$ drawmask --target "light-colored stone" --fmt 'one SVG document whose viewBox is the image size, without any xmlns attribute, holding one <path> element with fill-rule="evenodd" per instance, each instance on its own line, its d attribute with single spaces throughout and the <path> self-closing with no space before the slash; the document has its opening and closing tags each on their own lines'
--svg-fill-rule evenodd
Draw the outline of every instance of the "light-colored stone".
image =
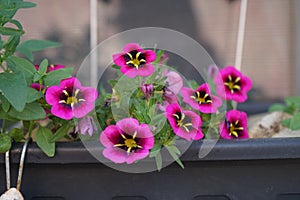
<svg viewBox="0 0 300 200">
<path fill-rule="evenodd" d="M 251 121 L 256 121 L 256 122 L 249 126 L 249 136 L 252 138 L 260 138 L 281 137 L 300 137 L 300 130 L 294 131 L 291 130 L 281 125 L 281 121 L 284 119 L 290 118 L 291 117 L 289 114 L 281 112 L 274 112 L 266 114 L 258 120 L 256 118 L 255 120 L 251 119 Z"/>
<path fill-rule="evenodd" d="M 0 196 L 0 200 L 24 200 L 24 199 L 21 193 L 16 188 L 12 188 L 10 189 Z"/>
</svg>

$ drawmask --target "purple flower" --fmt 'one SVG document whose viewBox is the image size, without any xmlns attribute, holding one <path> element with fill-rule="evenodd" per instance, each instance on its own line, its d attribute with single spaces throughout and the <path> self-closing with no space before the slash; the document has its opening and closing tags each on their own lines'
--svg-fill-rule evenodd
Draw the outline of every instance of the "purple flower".
<svg viewBox="0 0 300 200">
<path fill-rule="evenodd" d="M 187 111 L 181 110 L 180 106 L 177 104 L 170 104 L 166 109 L 166 110 L 165 114 L 170 124 L 173 129 L 175 134 L 189 141 L 192 139 L 193 140 L 198 140 L 203 138 L 204 136 L 201 129 L 202 121 L 202 120 L 199 115 L 191 111 Z"/>
<path fill-rule="evenodd" d="M 225 117 L 225 121 L 221 123 L 219 127 L 220 129 L 220 134 L 222 138 L 227 139 L 245 138 L 249 138 L 248 132 L 247 129 L 248 125 L 247 118 L 247 114 L 244 112 L 236 110 L 232 110 L 227 112 Z"/>
<path fill-rule="evenodd" d="M 219 71 L 218 67 L 215 65 L 210 65 L 208 68 L 208 75 L 209 79 L 214 79 L 216 75 Z"/>
<path fill-rule="evenodd" d="M 75 133 L 79 133 L 78 132 L 82 134 L 82 135 L 86 135 L 87 132 L 91 137 L 93 134 L 95 130 L 96 132 L 96 129 L 94 119 L 92 116 L 87 116 L 83 118 L 79 121 L 79 122 L 75 129 Z"/>
<path fill-rule="evenodd" d="M 177 72 L 171 71 L 166 73 L 167 78 L 166 81 L 168 90 L 172 91 L 174 94 L 178 94 L 183 86 L 183 82 L 182 78 Z"/>
<path fill-rule="evenodd" d="M 218 97 L 213 95 L 212 96 L 210 92 L 209 85 L 206 83 L 200 86 L 195 90 L 186 87 L 182 88 L 181 93 L 183 97 L 183 101 L 187 103 L 192 107 L 197 110 L 204 113 L 213 113 L 217 112 L 218 106 L 219 108 L 222 104 L 222 100 Z"/>
<path fill-rule="evenodd" d="M 233 67 L 232 66 L 228 66 L 225 68 L 220 70 L 218 75 L 215 76 L 216 91 L 218 95 L 227 100 L 233 100 L 237 102 L 243 102 L 247 100 L 247 92 L 251 89 L 252 85 L 252 83 L 251 79 L 246 76 L 245 76 L 239 71 Z"/>
<path fill-rule="evenodd" d="M 47 72 L 46 70 L 47 74 L 49 72 L 63 68 L 66 68 L 64 67 L 66 66 L 57 64 L 53 65 L 54 64 L 50 65 L 47 67 Z M 35 69 L 38 70 L 39 70 L 39 65 L 35 65 Z"/>
<path fill-rule="evenodd" d="M 155 69 L 153 65 L 149 63 L 151 63 L 156 59 L 156 55 L 154 51 L 150 50 L 143 50 L 138 44 L 134 43 L 130 43 L 125 46 L 123 50 L 125 52 L 116 54 L 113 55 L 113 60 L 115 64 L 121 67 L 120 71 L 125 75 L 129 77 L 129 78 L 133 78 L 138 75 L 139 76 L 148 76 L 152 75 Z"/>
<path fill-rule="evenodd" d="M 65 68 L 65 67 L 66 66 L 57 64 L 53 65 L 54 64 L 48 66 L 48 72 L 49 72 L 60 69 Z"/>
<path fill-rule="evenodd" d="M 88 113 L 94 108 L 94 102 L 98 95 L 96 89 L 89 87 L 82 87 L 80 81 L 74 77 L 70 77 L 72 78 L 65 79 L 61 81 L 59 86 L 52 86 L 47 89 L 45 97 L 48 104 L 52 106 L 51 113 L 56 116 L 66 120 L 72 119 L 74 117 L 79 118 L 83 117 Z"/>
<path fill-rule="evenodd" d="M 147 98 L 147 99 L 151 97 L 152 95 L 153 97 L 154 92 L 154 88 L 153 84 L 143 84 L 141 87 L 143 93 L 145 98 Z"/>
<path fill-rule="evenodd" d="M 39 83 L 33 83 L 29 86 L 32 88 L 38 91 L 42 90 L 46 87 L 44 85 L 40 85 Z"/>
<path fill-rule="evenodd" d="M 103 156 L 115 163 L 122 163 L 126 162 L 127 164 L 131 164 L 137 160 L 143 159 L 149 155 L 149 151 L 154 145 L 154 138 L 152 133 L 147 124 L 140 124 L 136 119 L 132 118 L 126 118 L 117 122 L 116 125 L 110 125 L 104 130 L 100 136 L 100 142 L 106 147 L 103 151 Z"/>
</svg>

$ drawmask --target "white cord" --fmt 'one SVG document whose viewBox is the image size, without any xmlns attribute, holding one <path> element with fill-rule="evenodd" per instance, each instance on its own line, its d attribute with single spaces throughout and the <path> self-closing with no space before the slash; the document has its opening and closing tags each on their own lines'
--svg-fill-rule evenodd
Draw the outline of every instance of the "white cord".
<svg viewBox="0 0 300 200">
<path fill-rule="evenodd" d="M 5 154 L 5 158 L 6 174 L 6 178 L 7 190 L 9 190 L 11 185 L 10 176 L 10 161 L 9 156 L 9 152 L 8 150 Z"/>
<path fill-rule="evenodd" d="M 239 22 L 238 29 L 238 33 L 236 50 L 235 61 L 235 65 L 236 69 L 241 70 L 242 59 L 243 53 L 244 40 L 245 30 L 246 21 L 247 7 L 247 0 L 241 0 L 240 11 Z"/>
<path fill-rule="evenodd" d="M 31 138 L 27 138 L 24 144 L 21 155 L 19 168 L 18 175 L 17 184 L 17 188 L 15 188 L 19 191 L 20 191 L 21 185 L 22 176 L 23 172 L 24 164 L 25 156 L 28 144 Z"/>
<path fill-rule="evenodd" d="M 92 52 L 90 55 L 90 74 L 91 86 L 96 87 L 97 87 L 97 76 L 98 68 L 97 70 L 98 58 L 97 49 L 95 49 L 98 43 L 98 36 L 97 38 L 98 30 L 98 8 L 97 10 L 98 5 L 98 1 L 96 0 L 90 0 L 90 51 Z"/>
</svg>

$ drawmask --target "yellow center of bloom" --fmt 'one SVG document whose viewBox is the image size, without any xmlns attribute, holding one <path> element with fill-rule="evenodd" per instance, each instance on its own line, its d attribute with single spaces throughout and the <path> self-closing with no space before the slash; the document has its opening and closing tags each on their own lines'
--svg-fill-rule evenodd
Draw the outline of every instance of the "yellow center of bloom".
<svg viewBox="0 0 300 200">
<path fill-rule="evenodd" d="M 68 105 L 78 103 L 78 99 L 74 96 L 70 96 L 72 97 L 68 97 L 66 103 L 66 104 L 70 104 Z"/>
<path fill-rule="evenodd" d="M 146 60 L 144 59 L 139 59 L 139 58 L 141 54 L 141 52 L 137 52 L 135 55 L 135 57 L 130 53 L 128 51 L 127 55 L 129 56 L 130 60 L 126 62 L 127 66 L 128 64 L 132 64 L 137 70 L 141 64 L 142 63 L 146 63 Z"/>
<path fill-rule="evenodd" d="M 224 83 L 228 88 L 231 92 L 232 93 L 234 93 L 234 90 L 239 90 L 241 89 L 240 84 L 240 77 L 236 77 L 234 80 L 230 74 L 228 77 L 228 81 Z"/>
<path fill-rule="evenodd" d="M 142 146 L 138 145 L 135 139 L 137 134 L 137 131 L 135 131 L 133 136 L 131 137 L 133 138 L 128 138 L 123 134 L 121 134 L 121 136 L 124 140 L 124 143 L 116 144 L 115 143 L 114 147 L 126 147 L 127 149 L 127 153 L 129 154 L 133 148 L 140 148 L 141 150 Z"/>
<path fill-rule="evenodd" d="M 136 148 L 138 146 L 135 140 L 133 139 L 126 139 L 124 142 L 127 148 Z"/>
<path fill-rule="evenodd" d="M 244 129 L 243 127 L 239 127 L 238 124 L 239 124 L 239 120 L 238 120 L 234 123 L 230 123 L 229 132 L 230 132 L 229 134 L 230 136 L 234 136 L 234 137 L 238 138 L 239 134 L 239 132 L 244 130 Z"/>
<path fill-rule="evenodd" d="M 192 123 L 186 123 L 184 122 L 185 116 L 185 114 L 183 113 L 177 113 L 172 115 L 176 118 L 177 125 L 180 127 L 183 127 L 187 132 L 191 131 L 189 129 L 190 126 L 192 126 Z"/>
<path fill-rule="evenodd" d="M 74 96 L 70 96 L 70 94 L 65 90 L 62 91 L 67 98 L 59 101 L 59 103 L 63 103 L 69 105 L 73 108 L 75 104 L 77 104 L 79 102 L 85 101 L 85 99 L 81 99 L 77 98 L 78 93 L 79 95 L 80 90 L 78 89 L 76 89 L 74 93 Z"/>
<path fill-rule="evenodd" d="M 212 103 L 212 100 L 208 93 L 196 91 L 194 96 L 190 96 L 191 98 L 196 100 L 199 104 L 206 103 L 204 104 L 208 103 Z"/>
</svg>

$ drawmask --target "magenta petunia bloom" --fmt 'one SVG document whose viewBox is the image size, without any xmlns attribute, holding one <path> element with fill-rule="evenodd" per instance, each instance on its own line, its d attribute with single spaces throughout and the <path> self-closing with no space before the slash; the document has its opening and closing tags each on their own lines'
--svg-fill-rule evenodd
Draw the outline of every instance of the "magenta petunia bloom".
<svg viewBox="0 0 300 200">
<path fill-rule="evenodd" d="M 232 110 L 227 112 L 225 117 L 225 121 L 221 123 L 219 127 L 220 129 L 220 134 L 222 138 L 227 139 L 247 138 L 249 138 L 248 131 L 247 132 L 248 125 L 247 118 L 247 114 L 244 112 L 236 110 Z"/>
<path fill-rule="evenodd" d="M 45 97 L 48 104 L 52 106 L 51 109 L 51 113 L 56 116 L 66 120 L 72 119 L 74 117 L 79 118 L 83 117 L 88 113 L 94 108 L 94 103 L 98 95 L 96 89 L 89 87 L 82 87 L 80 81 L 74 77 L 70 77 L 61 81 L 59 86 L 52 86 L 47 89 Z"/>
<path fill-rule="evenodd" d="M 39 83 L 33 83 L 29 86 L 32 88 L 38 91 L 42 90 L 46 87 L 44 85 L 40 85 Z"/>
<path fill-rule="evenodd" d="M 216 75 L 219 71 L 219 69 L 216 65 L 212 64 L 214 65 L 210 65 L 208 68 L 208 78 L 210 79 L 214 79 Z"/>
<path fill-rule="evenodd" d="M 116 54 L 113 55 L 113 60 L 115 64 L 121 67 L 120 71 L 125 75 L 129 77 L 129 78 L 133 78 L 137 76 L 148 76 L 152 75 L 155 69 L 153 65 L 150 63 L 152 62 L 156 59 L 156 55 L 154 51 L 150 50 L 143 50 L 138 44 L 134 43 L 130 43 L 125 46 L 123 50 L 125 52 Z"/>
<path fill-rule="evenodd" d="M 86 135 L 87 132 L 91 137 L 96 130 L 97 130 L 95 125 L 94 118 L 91 116 L 86 116 L 82 118 L 77 125 L 75 129 L 75 133 L 79 133 L 78 132 L 83 135 Z"/>
<path fill-rule="evenodd" d="M 233 67 L 232 66 L 228 66 L 223 69 L 222 68 L 219 72 L 215 77 L 216 91 L 219 96 L 227 100 L 233 100 L 237 102 L 243 102 L 247 100 L 247 92 L 250 91 L 251 87 L 252 87 L 252 83 L 251 79 L 244 75 L 239 71 Z"/>
<path fill-rule="evenodd" d="M 65 67 L 66 66 L 57 64 L 53 65 L 54 64 L 50 65 L 47 67 L 47 72 L 46 70 L 47 73 L 52 71 L 60 69 L 65 68 Z M 35 65 L 36 70 L 39 70 L 39 65 Z"/>
<path fill-rule="evenodd" d="M 65 68 L 65 66 L 64 65 L 56 64 L 52 65 L 54 64 L 48 66 L 48 70 L 49 72 L 60 69 Z"/>
<path fill-rule="evenodd" d="M 169 71 L 171 72 L 167 72 L 166 75 L 167 79 L 166 80 L 166 87 L 175 94 L 178 94 L 183 86 L 183 80 L 181 76 L 176 72 L 174 71 Z"/>
<path fill-rule="evenodd" d="M 143 93 L 145 98 L 147 99 L 153 96 L 154 92 L 154 88 L 153 84 L 143 84 L 141 87 L 141 89 Z"/>
<path fill-rule="evenodd" d="M 136 119 L 132 118 L 126 118 L 117 122 L 116 125 L 111 125 L 105 128 L 105 129 L 100 136 L 100 142 L 104 145 L 105 149 L 103 151 L 103 156 L 115 163 L 122 163 L 126 162 L 127 164 L 131 164 L 138 160 L 143 159 L 149 155 L 149 151 L 154 145 L 154 138 L 152 132 L 147 124 L 140 124 Z"/>
<path fill-rule="evenodd" d="M 192 140 L 198 140 L 203 138 L 204 136 L 201 129 L 202 121 L 201 117 L 195 113 L 191 111 L 185 110 L 181 110 L 180 106 L 177 104 L 169 104 L 171 105 L 167 106 L 165 114 L 169 122 L 169 123 L 173 129 L 175 134 L 189 141 Z"/>
<path fill-rule="evenodd" d="M 209 85 L 206 83 L 200 86 L 195 90 L 186 87 L 182 88 L 181 93 L 183 97 L 183 101 L 187 103 L 192 107 L 197 110 L 204 113 L 213 113 L 217 112 L 218 108 L 222 105 L 222 101 L 219 97 L 215 96 L 210 93 Z"/>
</svg>

